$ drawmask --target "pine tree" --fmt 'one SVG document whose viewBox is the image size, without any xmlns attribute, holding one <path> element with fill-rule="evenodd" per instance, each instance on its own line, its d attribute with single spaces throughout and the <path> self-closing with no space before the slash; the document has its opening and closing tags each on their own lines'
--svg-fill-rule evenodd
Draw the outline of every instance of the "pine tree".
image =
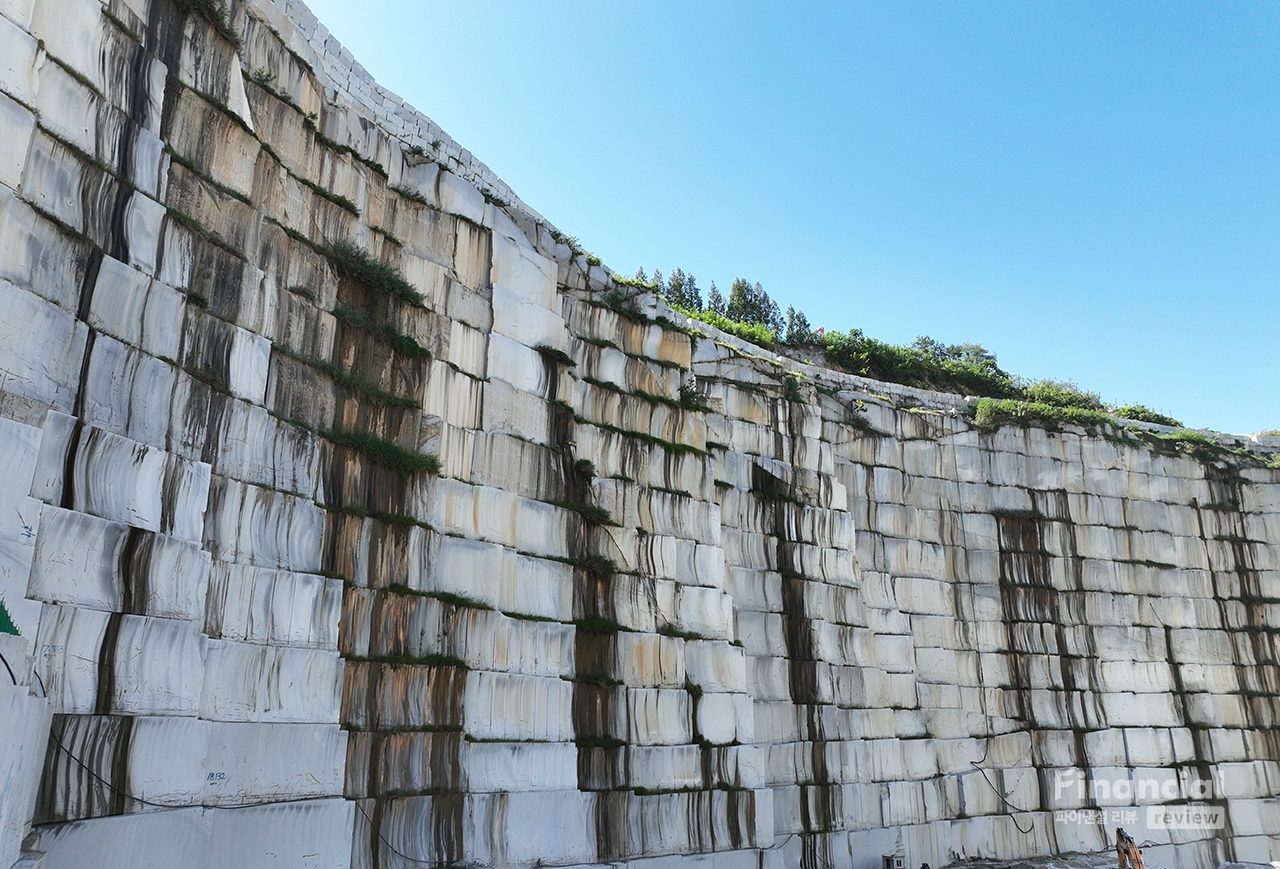
<svg viewBox="0 0 1280 869">
<path fill-rule="evenodd" d="M 669 301 L 678 306 L 688 308 L 685 292 L 686 277 L 681 269 L 675 268 L 671 273 L 667 281 L 666 296 Z"/>
<path fill-rule="evenodd" d="M 786 314 L 784 342 L 788 344 L 799 344 L 808 342 L 812 334 L 812 330 L 806 317 L 802 311 L 796 311 L 793 306 L 789 305 Z"/>
<path fill-rule="evenodd" d="M 751 286 L 745 279 L 737 278 L 732 284 L 726 307 L 726 316 L 736 321 L 747 322 L 754 322 L 751 318 L 754 306 L 754 300 Z"/>
<path fill-rule="evenodd" d="M 762 315 L 762 324 L 768 327 L 776 334 L 781 334 L 784 326 L 781 311 L 778 304 L 764 292 L 758 282 L 755 286 L 761 297 Z"/>
<path fill-rule="evenodd" d="M 725 316 L 727 311 L 726 301 L 717 288 L 714 281 L 712 281 L 708 293 L 706 309 L 721 316 Z"/>
<path fill-rule="evenodd" d="M 703 304 L 700 291 L 696 285 L 696 281 L 693 275 L 688 274 L 684 292 L 686 302 L 685 307 L 691 310 L 700 311 L 703 309 Z"/>
<path fill-rule="evenodd" d="M 770 297 L 759 282 L 752 284 L 739 277 L 733 283 L 726 308 L 726 316 L 736 321 L 759 325 L 776 332 L 781 332 L 784 325 L 779 307 Z"/>
<path fill-rule="evenodd" d="M 662 274 L 659 270 L 655 269 L 653 274 L 652 283 L 656 289 L 657 293 L 665 295 L 665 286 Z"/>
<path fill-rule="evenodd" d="M 637 271 L 634 277 L 636 281 L 642 284 L 648 284 L 648 278 L 642 266 Z"/>
</svg>

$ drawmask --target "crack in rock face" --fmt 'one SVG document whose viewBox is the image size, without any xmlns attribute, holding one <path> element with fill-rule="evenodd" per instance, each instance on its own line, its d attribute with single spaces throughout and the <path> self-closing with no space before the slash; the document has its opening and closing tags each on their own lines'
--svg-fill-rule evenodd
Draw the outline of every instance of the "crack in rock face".
<svg viewBox="0 0 1280 869">
<path fill-rule="evenodd" d="M 300 2 L 277 0 L 29 0 L 0 16 L 0 465 L 0 866 L 528 867 L 713 865 L 718 869 L 976 865 L 1086 869 L 1111 859 L 1115 826 L 1130 831 L 1152 867 L 1280 862 L 1276 786 L 1280 749 L 1280 478 L 1264 438 L 1226 448 L 1126 429 L 983 424 L 965 399 L 805 365 L 688 317 L 645 286 L 621 279 L 537 213 L 433 122 L 378 86 Z"/>
</svg>

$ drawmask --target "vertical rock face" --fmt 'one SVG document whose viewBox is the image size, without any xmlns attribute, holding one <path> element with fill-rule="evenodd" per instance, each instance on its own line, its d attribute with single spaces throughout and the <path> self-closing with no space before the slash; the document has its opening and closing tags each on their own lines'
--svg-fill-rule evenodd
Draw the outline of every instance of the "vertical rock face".
<svg viewBox="0 0 1280 869">
<path fill-rule="evenodd" d="M 377 86 L 299 2 L 251 0 L 224 11 L 200 0 L 0 0 L 0 655 L 0 867 L 38 850 L 50 866 L 528 866 L 711 860 L 717 868 L 875 866 L 886 853 L 917 863 L 1098 849 L 1123 824 L 1157 863 L 1185 867 L 1280 859 L 1280 660 L 1280 474 L 1227 451 L 1161 452 L 1118 431 L 975 430 L 962 399 L 853 378 L 771 354 L 708 328 L 696 336 L 662 301 L 612 278 L 422 115 Z M 1205 802 L 1220 825 L 1169 831 L 1151 825 L 1148 806 Z M 1077 810 L 1118 811 L 1099 827 Z"/>
</svg>

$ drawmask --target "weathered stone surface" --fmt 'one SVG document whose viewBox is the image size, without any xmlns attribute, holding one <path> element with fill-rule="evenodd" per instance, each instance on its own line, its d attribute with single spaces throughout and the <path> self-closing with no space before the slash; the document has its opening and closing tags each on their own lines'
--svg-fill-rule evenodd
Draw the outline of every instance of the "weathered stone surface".
<svg viewBox="0 0 1280 869">
<path fill-rule="evenodd" d="M 967 399 L 851 377 L 777 356 L 684 317 L 589 259 L 436 125 L 378 86 L 298 0 L 233 2 L 224 25 L 171 0 L 0 0 L 0 557 L 0 603 L 18 635 L 0 633 L 0 733 L 0 867 L 14 862 L 32 824 L 47 866 L 618 866 L 633 869 L 877 866 L 885 853 L 915 864 L 1105 848 L 1102 830 L 1055 814 L 1097 807 L 1136 811 L 1126 825 L 1156 864 L 1202 869 L 1225 860 L 1280 861 L 1280 644 L 1280 472 L 1236 456 L 1165 452 L 1076 429 L 975 429 Z M 1146 807 L 1203 798 L 1227 814 L 1222 831 L 1149 828 Z M 1223 439 L 1223 445 L 1274 453 L 1280 439 Z M 346 244 L 405 277 L 388 282 Z"/>
</svg>

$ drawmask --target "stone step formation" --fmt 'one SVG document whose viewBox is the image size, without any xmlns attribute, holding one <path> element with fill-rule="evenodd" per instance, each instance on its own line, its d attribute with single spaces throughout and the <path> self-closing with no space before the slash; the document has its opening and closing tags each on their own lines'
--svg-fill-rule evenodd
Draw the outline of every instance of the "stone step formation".
<svg viewBox="0 0 1280 869">
<path fill-rule="evenodd" d="M 1156 867 L 1280 860 L 1280 661 L 1280 473 L 1225 451 L 1165 449 L 1112 429 L 975 428 L 966 399 L 853 377 L 764 350 L 683 317 L 650 292 L 618 280 L 426 118 L 375 83 L 301 3 L 288 0 L 2 0 L 0 4 L 0 486 L 0 865 L 175 867 L 708 866 L 723 869 L 941 864 L 1106 849 L 1118 816 Z M 1170 830 L 1148 808 L 1183 809 L 1202 802 L 1218 822 Z"/>
</svg>

